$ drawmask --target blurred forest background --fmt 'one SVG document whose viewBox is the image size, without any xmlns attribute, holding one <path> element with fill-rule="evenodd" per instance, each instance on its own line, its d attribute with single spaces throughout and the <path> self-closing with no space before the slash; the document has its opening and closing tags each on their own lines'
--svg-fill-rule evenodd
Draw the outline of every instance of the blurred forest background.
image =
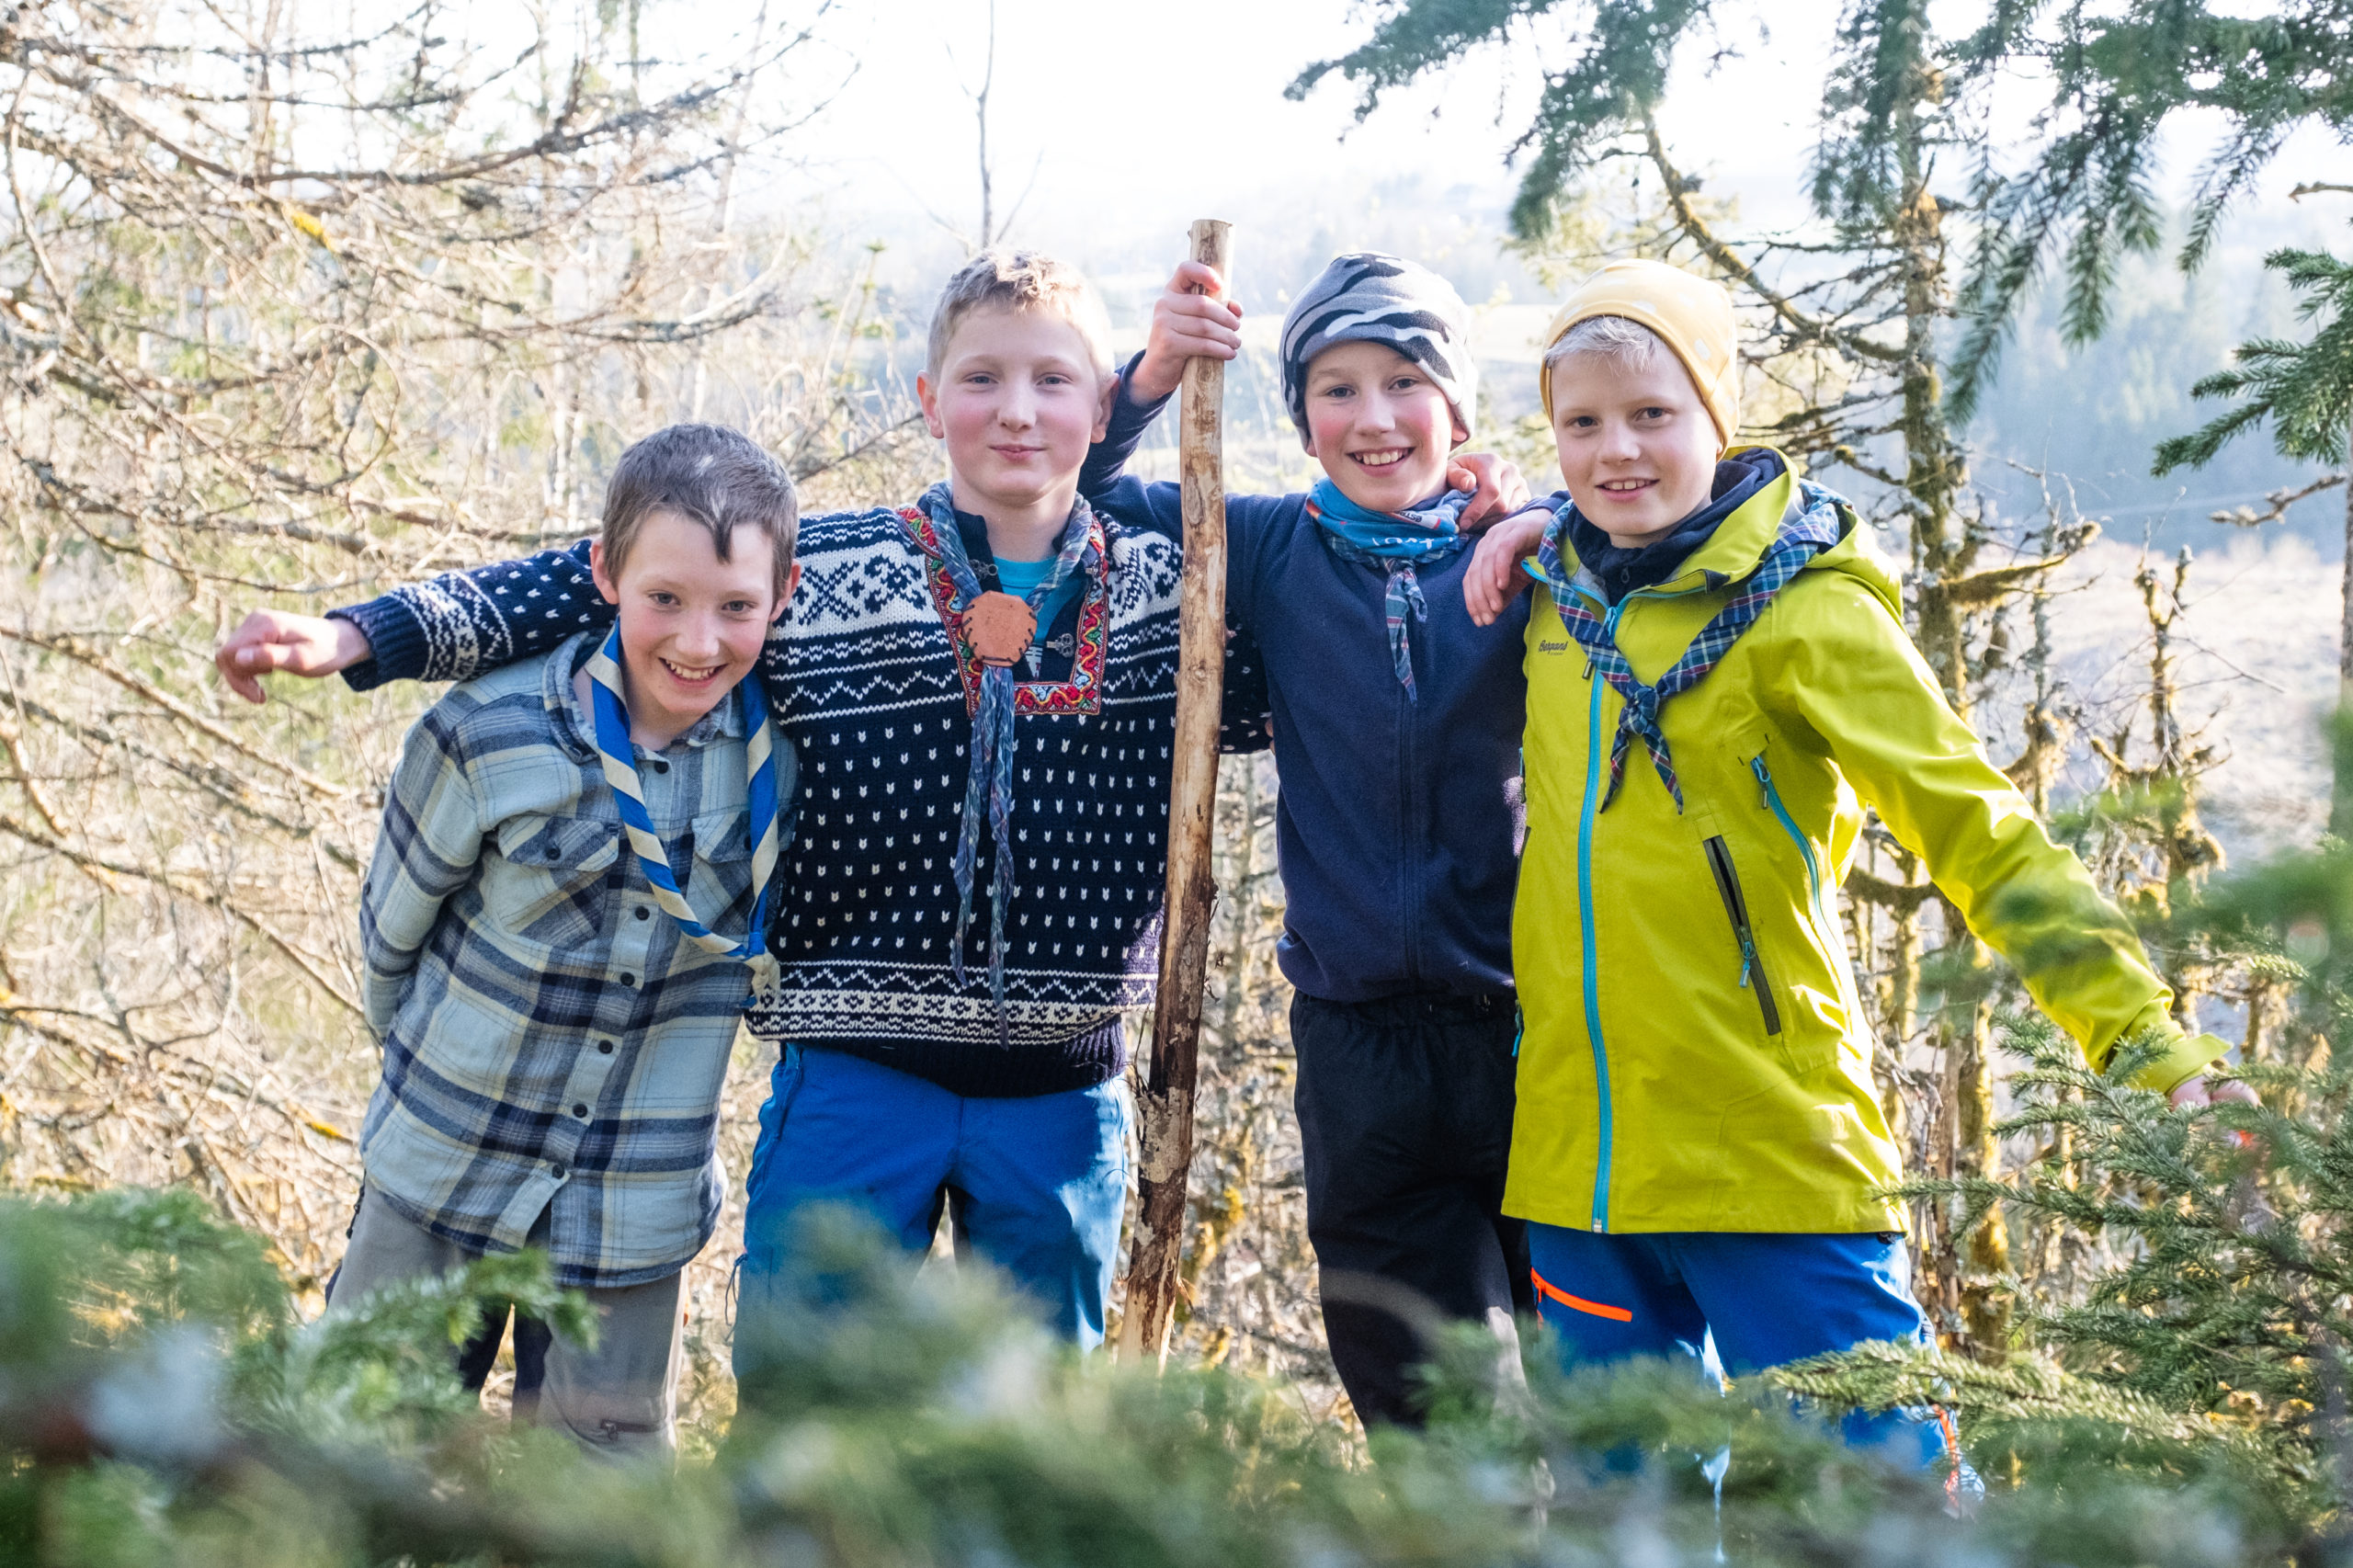
<svg viewBox="0 0 2353 1568">
<path fill-rule="evenodd" d="M 1065 253 L 1098 277 L 1129 350 L 1194 212 L 1021 204 L 1055 144 L 989 145 L 995 49 L 979 22 L 903 47 L 949 53 L 957 90 L 909 93 L 954 208 L 827 160 L 881 100 L 852 81 L 892 74 L 823 4 L 697 10 L 633 0 L 508 7 L 53 0 L 0 17 L 6 193 L 0 277 L 0 1188 L 186 1187 L 255 1233 L 308 1305 L 337 1257 L 358 1177 L 351 1140 L 378 1064 L 356 1008 L 356 896 L 390 759 L 432 689 L 280 685 L 266 710 L 239 705 L 212 678 L 210 649 L 253 607 L 324 610 L 433 571 L 571 540 L 590 529 L 609 463 L 636 435 L 682 416 L 737 422 L 790 462 L 809 509 L 912 499 L 939 469 L 911 398 L 933 289 L 971 246 L 997 239 Z M 2344 244 L 2347 196 L 2241 198 L 2217 225 L 2141 180 L 2147 244 L 2108 257 L 2098 332 L 2083 332 L 2081 278 L 2019 294 L 1997 364 L 1971 335 L 1972 248 L 2004 219 L 1984 178 L 1990 114 L 1949 93 L 1917 19 L 1891 34 L 1829 39 L 1823 71 L 1909 39 L 1900 113 L 1855 97 L 1867 157 L 1795 173 L 1780 194 L 1722 187 L 1634 96 L 1578 125 L 1535 199 L 1501 165 L 1518 122 L 1486 126 L 1481 165 L 1318 175 L 1313 140 L 1237 185 L 1237 290 L 1251 306 L 1250 354 L 1227 386 L 1233 487 L 1299 486 L 1310 472 L 1279 410 L 1270 348 L 1287 295 L 1337 249 L 1393 248 L 1438 266 L 1481 308 L 1482 431 L 1546 491 L 1555 483 L 1536 408 L 1534 335 L 1565 286 L 1609 255 L 1665 255 L 1732 281 L 1756 333 L 1750 421 L 1858 498 L 1906 576 L 1923 648 L 1995 755 L 2147 926 L 2188 1024 L 2243 1041 L 2248 1059 L 2325 1068 L 2324 1026 L 2298 1009 L 2292 958 L 2177 932 L 2174 905 L 2224 866 L 2317 844 L 2329 822 L 2343 464 L 2247 438 L 2160 480 L 2152 454 L 2215 412 L 2190 393 L 2245 342 L 2313 330 L 2269 252 Z M 1345 1415 L 1322 1347 L 1290 1112 L 1270 761 L 1224 770 L 1216 957 L 1180 1356 L 1291 1377 L 1319 1415 Z M 1888 1047 L 1882 1089 L 1919 1173 L 1965 1183 L 2074 1155 L 2064 1122 L 2003 1133 L 2014 1099 L 1996 1035 L 2017 989 L 1953 926 L 1911 856 L 1877 833 L 1843 903 L 1864 993 Z M 2075 1301 L 2131 1246 L 2058 1221 L 1972 1208 L 1954 1189 L 1917 1199 L 1918 1287 L 1950 1346 L 1997 1354 L 2021 1340 L 2020 1299 Z M 693 1274 L 693 1400 L 722 1415 L 734 1210 Z M 1063 128 L 1133 150 L 1146 197 L 1182 131 L 1114 124 L 1099 91 Z M 1472 51 L 1453 65 L 1481 124 L 1555 79 Z M 730 1176 L 743 1174 L 768 1063 L 746 1038 L 722 1116 Z M 1377 97 L 1449 62 L 1395 57 L 1348 73 Z M 1722 36 L 1770 58 L 1761 24 L 1724 22 Z M 1822 85 L 1808 67 L 1791 102 L 1808 117 Z M 1165 443 L 1139 460 L 1173 476 Z"/>
</svg>

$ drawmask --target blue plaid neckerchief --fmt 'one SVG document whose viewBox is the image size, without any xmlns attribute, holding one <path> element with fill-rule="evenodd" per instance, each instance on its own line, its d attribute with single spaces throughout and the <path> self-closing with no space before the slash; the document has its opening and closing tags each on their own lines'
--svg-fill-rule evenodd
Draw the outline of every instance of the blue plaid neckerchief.
<svg viewBox="0 0 2353 1568">
<path fill-rule="evenodd" d="M 1698 634 L 1677 662 L 1654 685 L 1641 682 L 1614 640 L 1616 608 L 1607 617 L 1596 616 L 1563 570 L 1560 543 L 1574 504 L 1564 503 L 1545 532 L 1534 563 L 1537 576 L 1549 587 L 1564 627 L 1622 699 L 1622 707 L 1611 750 L 1609 782 L 1600 809 L 1606 810 L 1619 790 L 1631 742 L 1639 735 L 1680 814 L 1684 801 L 1659 716 L 1665 700 L 1699 684 L 1769 605 L 1781 588 L 1815 556 L 1837 542 L 1842 534 L 1836 495 L 1811 483 L 1801 483 L 1799 510 L 1786 518 L 1755 571 L 1737 585 L 1735 595 Z"/>
<path fill-rule="evenodd" d="M 961 910 L 950 951 L 951 972 L 959 987 L 966 983 L 962 946 L 972 916 L 975 867 L 983 809 L 991 826 L 995 846 L 988 979 L 999 1027 L 1000 1044 L 1009 1046 L 1004 981 L 1005 919 L 1016 892 L 1010 828 L 1017 698 L 1015 672 L 1009 667 L 983 665 L 980 666 L 978 700 L 972 720 L 970 765 L 958 846 L 952 864 Z M 921 503 L 933 523 L 941 562 L 955 590 L 954 611 L 961 617 L 983 592 L 958 527 L 950 486 L 941 482 L 926 492 Z M 1098 574 L 1101 557 L 1094 544 L 1096 517 L 1083 497 L 1074 500 L 1051 573 L 1024 599 L 1034 615 L 1074 570 Z"/>
<path fill-rule="evenodd" d="M 1398 514 L 1373 512 L 1350 501 L 1328 477 L 1316 480 L 1305 506 L 1309 517 L 1318 525 L 1327 548 L 1339 559 L 1369 566 L 1386 574 L 1384 607 L 1388 642 L 1396 673 L 1410 700 L 1418 701 L 1411 660 L 1409 618 L 1427 622 L 1427 608 L 1415 570 L 1416 564 L 1436 564 L 1450 558 L 1472 543 L 1459 529 L 1459 517 L 1472 493 L 1453 490 L 1427 508 Z"/>
<path fill-rule="evenodd" d="M 620 633 L 617 624 L 585 667 L 591 682 L 593 726 L 606 779 L 614 791 L 625 835 L 658 903 L 692 944 L 707 952 L 745 960 L 751 966 L 756 992 L 776 988 L 779 966 L 767 949 L 767 917 L 779 848 L 775 733 L 769 720 L 757 666 L 738 683 L 746 722 L 747 805 L 753 852 L 754 908 L 744 938 L 735 942 L 721 937 L 698 920 L 671 872 L 667 850 L 655 833 L 644 801 L 635 762 L 622 687 Z"/>
</svg>

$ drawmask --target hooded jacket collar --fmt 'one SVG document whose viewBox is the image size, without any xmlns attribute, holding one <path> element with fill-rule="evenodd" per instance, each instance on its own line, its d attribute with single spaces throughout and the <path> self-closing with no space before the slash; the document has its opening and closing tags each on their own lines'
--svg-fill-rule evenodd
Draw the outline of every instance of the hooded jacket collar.
<svg viewBox="0 0 2353 1568">
<path fill-rule="evenodd" d="M 1744 449 L 1717 463 L 1710 501 L 1661 537 L 1640 546 L 1620 547 L 1577 509 L 1573 508 L 1567 525 L 1568 538 L 1581 564 L 1601 585 L 1608 603 L 1615 604 L 1631 591 L 1654 586 L 1677 575 L 1683 563 L 1715 535 L 1722 524 L 1767 484 L 1788 471 L 1783 459 L 1769 448 Z"/>
<path fill-rule="evenodd" d="M 1734 448 L 1725 455 L 1727 463 L 1765 464 L 1771 475 L 1711 525 L 1704 539 L 1665 576 L 1649 587 L 1652 593 L 1678 594 L 1715 589 L 1751 575 L 1776 538 L 1786 515 L 1800 503 L 1799 467 L 1776 449 L 1763 447 Z M 1903 610 L 1898 580 L 1870 547 L 1867 531 L 1860 528 L 1849 512 L 1847 537 L 1810 562 L 1806 570 L 1838 570 L 1860 581 L 1901 620 Z M 1563 566 L 1600 593 L 1600 580 L 1577 546 L 1574 527 L 1565 541 Z M 1691 522 L 1718 512 L 1718 502 L 1711 501 Z"/>
</svg>

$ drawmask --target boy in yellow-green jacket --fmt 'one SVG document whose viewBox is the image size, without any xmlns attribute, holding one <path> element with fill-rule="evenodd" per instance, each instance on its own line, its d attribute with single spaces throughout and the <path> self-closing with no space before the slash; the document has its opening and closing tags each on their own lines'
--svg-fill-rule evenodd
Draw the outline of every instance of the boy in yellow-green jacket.
<svg viewBox="0 0 2353 1568">
<path fill-rule="evenodd" d="M 1709 1352 L 1733 1375 L 1870 1340 L 1927 1337 L 1927 1326 L 1909 1288 L 1901 1206 L 1882 1195 L 1903 1174 L 1872 1082 L 1872 1042 L 1833 903 L 1870 807 L 1924 863 L 1974 932 L 2018 965 L 2035 1001 L 2101 1064 L 2122 1041 L 2153 1033 L 2167 1042 L 2137 1081 L 2185 1101 L 2208 1098 L 2204 1072 L 2228 1048 L 2213 1036 L 2184 1037 L 2131 930 L 1953 714 L 1901 624 L 1897 582 L 1870 553 L 1851 506 L 1768 447 L 1734 447 L 1740 380 L 1733 303 L 1722 286 L 1656 261 L 1608 266 L 1569 300 L 1549 331 L 1542 392 L 1567 490 L 1488 534 L 1465 587 L 1475 615 L 1492 614 L 1529 578 L 1538 584 L 1527 627 L 1526 842 L 1514 919 L 1514 964 L 1526 1020 L 1505 1212 L 1529 1220 L 1539 1309 L 1578 1360 Z M 1854 1441 L 1945 1447 L 1925 1413 L 1849 1419 Z"/>
</svg>

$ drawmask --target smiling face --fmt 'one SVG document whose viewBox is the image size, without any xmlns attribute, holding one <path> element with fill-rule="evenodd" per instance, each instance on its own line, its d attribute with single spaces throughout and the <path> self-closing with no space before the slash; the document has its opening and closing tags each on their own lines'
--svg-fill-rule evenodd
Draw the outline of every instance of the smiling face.
<svg viewBox="0 0 2353 1568">
<path fill-rule="evenodd" d="M 592 548 L 592 569 L 598 589 L 618 607 L 626 702 L 633 729 L 642 740 L 673 738 L 710 711 L 753 667 L 762 651 L 769 624 L 780 614 L 798 575 L 797 562 L 788 573 L 784 593 L 778 593 L 771 538 L 760 528 L 742 526 L 732 531 L 729 560 L 720 560 L 711 530 L 674 510 L 659 509 L 642 517 L 618 573 L 612 570 L 601 540 Z"/>
<path fill-rule="evenodd" d="M 1553 427 L 1563 479 L 1579 511 L 1622 548 L 1635 548 L 1663 536 L 1710 501 L 1722 447 L 1711 417 L 1682 364 L 1671 352 L 1658 352 L 1639 367 L 1602 353 L 1574 353 L 1551 367 Z"/>
<path fill-rule="evenodd" d="M 959 504 L 983 514 L 1046 509 L 1066 514 L 1088 447 L 1104 434 L 1117 381 L 1099 371 L 1088 340 L 1073 322 L 1052 309 L 986 304 L 971 311 L 957 323 L 942 352 L 938 371 L 918 377 L 918 394 L 933 436 L 944 438 Z"/>
<path fill-rule="evenodd" d="M 1417 364 L 1385 345 L 1354 340 L 1333 346 L 1315 357 L 1305 374 L 1306 448 L 1348 499 L 1373 511 L 1398 513 L 1445 492 L 1449 455 L 1464 435 L 1459 431 L 1445 394 Z"/>
</svg>

